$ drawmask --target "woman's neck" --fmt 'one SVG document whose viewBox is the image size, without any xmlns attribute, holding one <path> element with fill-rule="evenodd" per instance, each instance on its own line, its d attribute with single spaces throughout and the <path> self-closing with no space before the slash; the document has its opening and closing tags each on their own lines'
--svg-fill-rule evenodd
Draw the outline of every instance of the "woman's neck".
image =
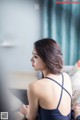
<svg viewBox="0 0 80 120">
<path fill-rule="evenodd" d="M 51 74 L 48 70 L 43 70 L 42 72 L 44 77 L 45 77 Z"/>
<path fill-rule="evenodd" d="M 43 77 L 50 77 L 54 76 L 55 77 L 60 76 L 60 74 L 56 74 L 58 75 L 52 73 L 47 70 L 43 70 L 42 69 Z"/>
</svg>

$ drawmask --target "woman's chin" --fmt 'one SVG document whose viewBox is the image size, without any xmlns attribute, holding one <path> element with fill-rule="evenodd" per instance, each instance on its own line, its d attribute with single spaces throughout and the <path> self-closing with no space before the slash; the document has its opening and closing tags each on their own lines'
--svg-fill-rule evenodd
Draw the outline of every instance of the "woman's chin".
<svg viewBox="0 0 80 120">
<path fill-rule="evenodd" d="M 35 68 L 34 69 L 35 71 L 39 71 L 39 69 Z"/>
</svg>

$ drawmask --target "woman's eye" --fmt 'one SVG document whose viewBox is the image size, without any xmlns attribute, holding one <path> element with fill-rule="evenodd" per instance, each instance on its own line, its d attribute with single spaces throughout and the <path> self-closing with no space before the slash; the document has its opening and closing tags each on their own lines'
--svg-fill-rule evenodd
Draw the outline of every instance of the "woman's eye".
<svg viewBox="0 0 80 120">
<path fill-rule="evenodd" d="M 33 56 L 36 58 L 38 58 L 38 56 Z"/>
</svg>

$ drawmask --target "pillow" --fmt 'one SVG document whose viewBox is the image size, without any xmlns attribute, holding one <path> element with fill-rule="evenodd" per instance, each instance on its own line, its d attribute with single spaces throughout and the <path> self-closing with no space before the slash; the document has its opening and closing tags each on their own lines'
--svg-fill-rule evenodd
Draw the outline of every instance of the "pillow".
<svg viewBox="0 0 80 120">
<path fill-rule="evenodd" d="M 78 62 L 74 65 L 72 69 L 69 73 L 71 79 L 72 85 L 72 105 L 75 103 L 80 103 L 80 60 L 78 60 Z"/>
<path fill-rule="evenodd" d="M 71 74 L 71 76 L 75 74 L 75 73 L 79 71 L 80 73 L 80 60 L 77 61 L 77 62 L 73 67 L 69 73 L 70 76 Z"/>
<path fill-rule="evenodd" d="M 62 71 L 68 73 L 68 75 L 71 70 L 72 70 L 73 66 L 69 65 L 64 65 Z"/>
</svg>

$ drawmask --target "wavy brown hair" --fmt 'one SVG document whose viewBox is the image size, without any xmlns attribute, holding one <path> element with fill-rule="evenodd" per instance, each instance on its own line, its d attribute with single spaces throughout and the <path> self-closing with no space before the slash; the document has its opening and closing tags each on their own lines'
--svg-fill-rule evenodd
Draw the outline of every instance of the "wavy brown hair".
<svg viewBox="0 0 80 120">
<path fill-rule="evenodd" d="M 38 54 L 43 61 L 46 65 L 48 69 L 50 72 L 51 73 L 56 74 L 60 74 L 61 72 L 61 70 L 63 66 L 63 62 L 61 49 L 58 43 L 54 40 L 50 38 L 46 38 L 39 40 L 34 43 L 34 46 Z"/>
</svg>

